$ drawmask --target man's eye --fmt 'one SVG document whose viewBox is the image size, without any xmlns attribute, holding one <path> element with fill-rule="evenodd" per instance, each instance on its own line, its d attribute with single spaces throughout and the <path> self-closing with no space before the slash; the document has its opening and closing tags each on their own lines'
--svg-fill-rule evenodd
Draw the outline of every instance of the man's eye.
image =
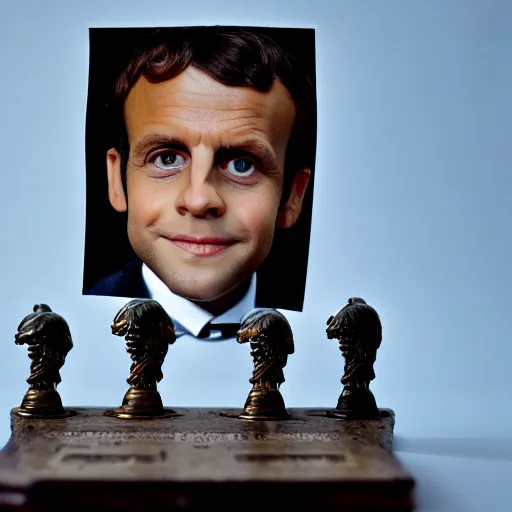
<svg viewBox="0 0 512 512">
<path fill-rule="evenodd" d="M 153 162 L 155 166 L 163 170 L 168 170 L 182 167 L 186 165 L 186 159 L 181 155 L 175 152 L 169 151 L 158 155 L 154 158 Z"/>
<path fill-rule="evenodd" d="M 238 177 L 242 176 L 245 177 L 250 176 L 256 171 L 256 167 L 252 161 L 248 158 L 238 158 L 228 162 L 226 169 L 229 173 L 234 175 Z"/>
</svg>

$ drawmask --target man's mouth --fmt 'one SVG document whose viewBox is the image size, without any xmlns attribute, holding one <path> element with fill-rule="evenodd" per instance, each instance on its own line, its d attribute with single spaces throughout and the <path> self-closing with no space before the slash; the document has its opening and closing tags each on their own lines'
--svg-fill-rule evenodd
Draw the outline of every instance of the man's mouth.
<svg viewBox="0 0 512 512">
<path fill-rule="evenodd" d="M 191 254 L 201 257 L 213 256 L 225 250 L 237 242 L 235 240 L 216 237 L 194 237 L 182 235 L 168 238 L 172 243 L 181 249 Z"/>
</svg>

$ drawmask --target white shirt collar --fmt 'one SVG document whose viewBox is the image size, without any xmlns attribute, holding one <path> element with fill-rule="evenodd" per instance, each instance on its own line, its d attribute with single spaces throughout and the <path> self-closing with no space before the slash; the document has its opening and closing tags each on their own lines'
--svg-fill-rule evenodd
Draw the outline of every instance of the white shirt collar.
<svg viewBox="0 0 512 512">
<path fill-rule="evenodd" d="M 167 312 L 171 317 L 193 335 L 197 337 L 200 332 L 210 321 L 212 325 L 219 323 L 238 323 L 244 314 L 255 308 L 256 288 L 256 273 L 252 274 L 250 285 L 245 295 L 237 304 L 227 311 L 217 317 L 187 299 L 177 295 L 170 291 L 163 281 L 145 264 L 142 265 L 142 276 L 151 298 L 159 303 Z"/>
</svg>

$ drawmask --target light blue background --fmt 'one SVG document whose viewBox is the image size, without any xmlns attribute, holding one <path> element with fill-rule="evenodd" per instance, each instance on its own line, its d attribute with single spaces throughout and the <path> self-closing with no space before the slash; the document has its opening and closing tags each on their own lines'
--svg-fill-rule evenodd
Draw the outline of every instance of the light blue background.
<svg viewBox="0 0 512 512">
<path fill-rule="evenodd" d="M 511 237 L 512 1 L 416 1 L 226 1 L 90 1 L 84 2 L 58 1 L 2 1 L 0 15 L 0 146 L 1 182 L 0 193 L 2 309 L 0 315 L 0 442 L 9 439 L 9 410 L 19 404 L 27 388 L 29 361 L 24 347 L 15 347 L 14 336 L 19 322 L 36 302 L 45 302 L 68 320 L 76 343 L 62 371 L 61 395 L 66 405 L 118 406 L 127 387 L 129 360 L 121 340 L 110 335 L 109 325 L 124 300 L 81 296 L 85 202 L 84 141 L 88 75 L 88 27 L 102 27 L 231 24 L 317 28 L 318 151 L 312 241 L 304 312 L 287 314 L 295 333 L 297 352 L 290 358 L 282 391 L 288 406 L 334 407 L 339 393 L 343 362 L 335 341 L 325 339 L 325 321 L 354 295 L 363 297 L 380 312 L 385 332 L 372 387 L 380 406 L 395 409 L 398 456 L 417 479 L 419 511 L 469 511 L 512 509 L 509 487 L 512 480 L 512 340 L 510 323 L 512 242 Z M 165 404 L 180 406 L 241 406 L 247 396 L 252 366 L 248 348 L 234 344 L 178 343 L 170 348 L 160 389 Z M 442 438 L 444 455 L 440 456 L 436 438 Z"/>
</svg>

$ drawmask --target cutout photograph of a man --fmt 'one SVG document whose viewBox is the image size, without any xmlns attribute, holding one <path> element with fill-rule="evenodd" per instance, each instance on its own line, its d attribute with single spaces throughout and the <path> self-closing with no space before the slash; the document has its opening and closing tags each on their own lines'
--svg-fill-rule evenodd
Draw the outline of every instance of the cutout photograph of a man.
<svg viewBox="0 0 512 512">
<path fill-rule="evenodd" d="M 283 300 L 276 291 L 276 265 L 279 261 L 291 263 L 301 250 L 303 275 L 294 274 L 296 280 L 305 282 L 311 213 L 312 175 L 314 164 L 311 134 L 316 132 L 314 80 L 297 60 L 261 30 L 238 27 L 182 27 L 144 31 L 125 66 L 115 80 L 113 98 L 109 104 L 109 131 L 111 146 L 106 149 L 106 186 L 110 208 L 124 216 L 125 230 L 133 255 L 119 269 L 87 284 L 87 263 L 94 264 L 88 248 L 106 245 L 92 225 L 105 224 L 98 211 L 90 217 L 89 191 L 100 189 L 99 185 L 90 186 L 89 174 L 93 172 L 88 158 L 88 202 L 84 294 L 157 299 L 183 330 L 204 338 L 204 327 L 215 319 L 218 324 L 229 324 L 255 306 L 288 308 L 294 300 Z M 280 254 L 272 255 L 278 233 L 289 231 L 297 225 L 306 204 L 309 211 L 299 233 L 303 245 L 281 245 Z M 307 29 L 277 29 L 313 32 Z"/>
</svg>

